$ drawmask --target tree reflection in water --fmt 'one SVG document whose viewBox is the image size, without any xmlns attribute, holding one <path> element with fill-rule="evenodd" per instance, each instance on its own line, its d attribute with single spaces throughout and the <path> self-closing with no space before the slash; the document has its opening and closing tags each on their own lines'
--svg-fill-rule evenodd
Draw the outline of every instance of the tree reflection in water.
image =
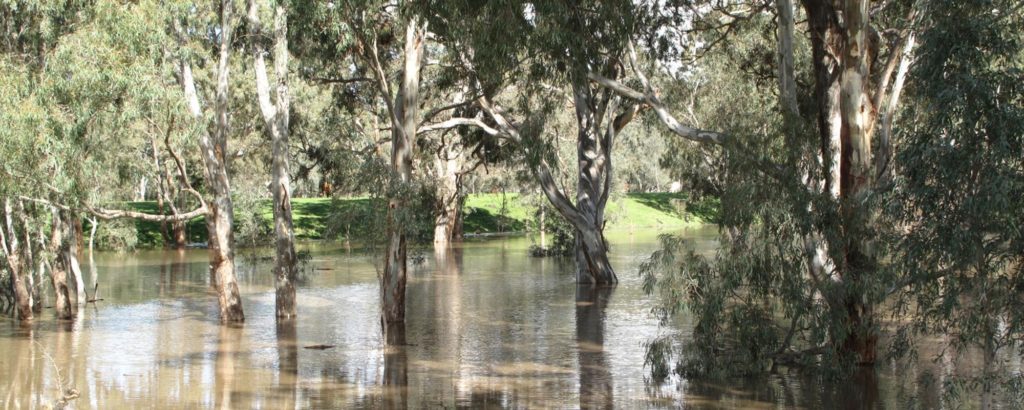
<svg viewBox="0 0 1024 410">
<path fill-rule="evenodd" d="M 278 319 L 276 325 L 277 348 L 278 360 L 277 385 L 281 393 L 281 408 L 296 408 L 298 377 L 298 349 L 297 340 L 296 319 Z"/>
<path fill-rule="evenodd" d="M 605 310 L 615 288 L 607 287 L 596 287 L 587 285 L 576 287 L 576 331 L 578 347 L 580 408 L 589 409 L 613 409 L 614 396 L 612 378 L 604 350 Z"/>
<path fill-rule="evenodd" d="M 239 407 L 238 403 L 232 404 L 235 388 L 235 371 L 239 340 L 243 335 L 242 328 L 225 325 L 219 327 L 217 343 L 217 352 L 215 362 L 215 407 L 225 409 Z"/>
<path fill-rule="evenodd" d="M 384 368 L 382 378 L 383 407 L 390 409 L 405 409 L 408 405 L 408 357 L 404 323 L 397 323 L 389 326 L 384 333 L 388 339 L 384 349 Z"/>
</svg>

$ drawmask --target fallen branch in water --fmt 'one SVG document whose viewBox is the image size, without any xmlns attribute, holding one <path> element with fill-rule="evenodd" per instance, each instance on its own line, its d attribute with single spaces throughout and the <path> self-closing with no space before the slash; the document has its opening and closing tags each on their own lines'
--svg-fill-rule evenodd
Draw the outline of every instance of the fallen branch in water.
<svg viewBox="0 0 1024 410">
<path fill-rule="evenodd" d="M 101 298 L 97 298 L 98 292 L 98 286 L 99 286 L 98 282 L 97 282 L 94 287 L 94 291 L 93 296 L 92 298 L 87 298 L 86 303 L 94 303 L 98 301 L 102 301 L 105 300 Z"/>
</svg>

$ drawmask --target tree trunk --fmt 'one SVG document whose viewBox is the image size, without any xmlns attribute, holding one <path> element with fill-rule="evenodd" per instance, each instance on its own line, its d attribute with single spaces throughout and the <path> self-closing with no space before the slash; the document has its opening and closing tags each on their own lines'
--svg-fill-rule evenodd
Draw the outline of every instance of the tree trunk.
<svg viewBox="0 0 1024 410">
<path fill-rule="evenodd" d="M 839 166 L 841 121 L 839 108 L 840 88 L 839 77 L 840 64 L 835 58 L 842 55 L 843 45 L 836 14 L 831 1 L 821 0 L 805 0 L 804 4 L 808 18 L 808 25 L 811 33 L 812 55 L 815 78 L 815 96 L 817 103 L 817 120 L 819 133 L 823 184 L 823 189 L 834 198 L 839 198 Z"/>
<path fill-rule="evenodd" d="M 54 208 L 52 212 L 52 222 L 50 244 L 50 254 L 54 256 L 54 262 L 50 267 L 52 283 L 55 293 L 55 297 L 54 306 L 58 319 L 66 320 L 74 318 L 74 312 L 71 302 L 71 290 L 68 286 L 67 275 L 66 258 L 62 256 L 64 252 L 63 238 L 66 225 L 61 216 L 61 212 Z"/>
<path fill-rule="evenodd" d="M 602 231 L 595 229 L 585 228 L 576 230 L 577 284 L 613 285 L 617 283 L 617 277 L 609 261 L 607 244 Z"/>
<path fill-rule="evenodd" d="M 546 242 L 546 208 L 548 207 L 541 205 L 539 212 L 540 212 L 539 219 L 540 242 L 540 246 L 542 250 L 547 249 Z"/>
<path fill-rule="evenodd" d="M 605 200 L 611 176 L 610 155 L 609 146 L 602 146 L 599 127 L 601 119 L 594 109 L 597 103 L 594 93 L 589 84 L 574 83 L 575 110 L 578 128 L 577 133 L 577 150 L 578 168 L 576 209 L 581 215 L 582 224 L 576 224 L 577 283 L 610 284 L 617 284 L 617 277 L 607 258 L 607 244 L 603 234 Z"/>
<path fill-rule="evenodd" d="M 435 250 L 439 251 L 449 247 L 452 243 L 461 242 L 462 238 L 461 223 L 462 216 L 461 211 L 465 198 L 461 191 L 461 176 L 459 172 L 462 165 L 460 160 L 461 156 L 449 149 L 443 149 L 445 158 L 437 158 L 436 163 L 437 173 L 439 177 L 437 192 L 438 201 L 433 240 Z"/>
<path fill-rule="evenodd" d="M 64 256 L 68 272 L 71 276 L 68 284 L 74 288 L 70 294 L 70 302 L 76 311 L 78 306 L 86 301 L 84 280 L 79 260 L 82 250 L 80 245 L 84 236 L 81 232 L 81 220 L 76 213 L 68 212 L 65 217 L 65 221 L 68 225 L 68 232 L 71 233 L 67 236 Z"/>
<path fill-rule="evenodd" d="M 95 262 L 94 255 L 94 242 L 95 236 L 98 226 L 98 218 L 94 218 L 90 220 L 90 233 L 88 245 L 88 252 L 90 273 L 91 283 L 94 287 L 94 289 L 98 289 L 98 269 Z M 97 298 L 96 290 L 94 290 L 93 299 Z"/>
<path fill-rule="evenodd" d="M 227 138 L 230 132 L 229 113 L 229 64 L 233 31 L 233 1 L 223 0 L 221 6 L 220 38 L 214 115 L 215 119 L 209 130 L 200 135 L 200 145 L 208 188 L 214 199 L 207 203 L 208 208 L 206 218 L 208 230 L 211 277 L 211 282 L 218 294 L 221 322 L 244 322 L 244 315 L 235 274 L 234 258 L 233 211 L 228 173 Z M 196 120 L 203 120 L 203 115 L 190 66 L 186 61 L 181 61 L 178 74 L 190 113 Z"/>
<path fill-rule="evenodd" d="M 407 24 L 404 51 L 404 65 L 401 85 L 393 103 L 392 116 L 392 145 L 391 166 L 393 191 L 404 191 L 411 181 L 413 146 L 418 124 L 417 117 L 419 106 L 419 72 L 423 55 L 424 37 L 424 29 L 415 18 Z M 398 218 L 405 205 L 405 200 L 399 196 L 389 198 L 387 220 L 388 239 L 383 273 L 380 278 L 381 290 L 382 325 L 386 334 L 393 324 L 404 322 L 405 314 L 405 293 L 407 277 L 406 248 L 406 235 L 404 227 L 400 226 Z"/>
<path fill-rule="evenodd" d="M 230 132 L 229 115 L 229 64 L 233 31 L 233 1 L 223 0 L 221 10 L 221 27 L 220 58 L 218 63 L 215 110 L 215 120 L 212 133 L 204 133 L 200 139 L 208 180 L 208 185 L 214 196 L 207 219 L 209 227 L 211 270 L 218 296 L 221 320 L 225 322 L 244 322 L 244 315 L 235 275 L 234 256 L 233 210 L 227 166 L 227 138 Z"/>
<path fill-rule="evenodd" d="M 839 25 L 839 12 L 829 0 L 804 0 L 811 34 L 818 103 L 818 122 L 822 143 L 825 191 L 838 200 L 842 228 L 840 237 L 827 246 L 840 250 L 840 256 L 834 263 L 842 288 L 832 308 L 844 310 L 847 331 L 842 340 L 836 340 L 836 349 L 852 356 L 861 364 L 875 363 L 878 337 L 874 321 L 874 303 L 866 299 L 862 282 L 875 273 L 876 262 L 871 252 L 867 235 L 871 227 L 870 209 L 864 208 L 864 197 L 871 189 L 874 181 L 871 142 L 872 131 L 877 115 L 869 87 L 872 54 L 876 53 L 869 39 L 869 0 L 847 0 L 841 3 L 843 24 Z"/>
<path fill-rule="evenodd" d="M 0 227 L 0 245 L 2 245 L 11 277 L 12 292 L 15 298 L 15 302 L 17 318 L 25 322 L 33 321 L 32 300 L 23 276 L 24 266 L 21 260 L 18 237 L 14 225 L 13 209 L 9 198 L 5 198 L 3 207 L 4 227 Z M 26 244 L 27 248 L 31 246 L 30 242 Z M 1 231 L 6 228 L 6 235 Z"/>
<path fill-rule="evenodd" d="M 276 4 L 274 16 L 274 65 L 277 84 L 276 91 L 276 104 L 270 100 L 270 85 L 267 78 L 264 57 L 264 48 L 258 37 L 261 33 L 257 0 L 249 0 L 249 20 L 255 43 L 253 49 L 258 100 L 267 130 L 272 142 L 272 180 L 270 186 L 273 197 L 273 210 L 275 226 L 275 278 L 276 298 L 275 309 L 277 318 L 293 318 L 296 314 L 296 294 L 294 283 L 296 276 L 296 257 L 290 195 L 288 138 L 289 140 L 289 116 L 290 102 L 288 83 L 287 11 L 281 3 Z"/>
<path fill-rule="evenodd" d="M 185 222 L 171 222 L 172 248 L 178 250 L 184 249 L 187 245 L 186 224 Z"/>
<path fill-rule="evenodd" d="M 845 259 L 842 274 L 847 289 L 861 289 L 860 283 L 864 280 L 863 276 L 874 273 L 874 262 L 867 247 L 866 239 L 854 225 L 864 223 L 863 195 L 871 188 L 872 177 L 871 140 L 869 129 L 875 111 L 866 87 L 869 73 L 868 17 L 868 0 L 847 0 L 844 11 L 846 40 L 841 87 L 840 109 L 842 113 L 840 177 L 841 210 L 846 227 L 845 232 L 852 237 L 846 238 Z M 876 356 L 877 333 L 873 328 L 873 306 L 858 292 L 847 292 L 846 301 L 851 331 L 844 344 L 844 350 L 857 356 L 860 363 L 874 364 Z"/>
</svg>

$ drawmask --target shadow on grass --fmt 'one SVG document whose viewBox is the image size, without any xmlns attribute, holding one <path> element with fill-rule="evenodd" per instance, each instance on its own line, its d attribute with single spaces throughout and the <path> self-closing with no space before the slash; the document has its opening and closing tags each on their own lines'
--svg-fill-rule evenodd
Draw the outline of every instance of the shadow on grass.
<svg viewBox="0 0 1024 410">
<path fill-rule="evenodd" d="M 675 215 L 684 218 L 688 218 L 687 214 L 695 216 L 705 222 L 714 223 L 718 220 L 719 203 L 717 199 L 711 198 L 707 198 L 697 201 L 689 201 L 687 195 L 683 193 L 632 193 L 627 196 L 639 203 L 664 213 Z"/>
<path fill-rule="evenodd" d="M 489 210 L 484 208 L 468 207 L 464 211 L 463 228 L 464 232 L 469 233 L 485 233 L 508 232 L 521 232 L 526 230 L 526 221 L 513 218 L 503 215 L 495 215 Z"/>
</svg>

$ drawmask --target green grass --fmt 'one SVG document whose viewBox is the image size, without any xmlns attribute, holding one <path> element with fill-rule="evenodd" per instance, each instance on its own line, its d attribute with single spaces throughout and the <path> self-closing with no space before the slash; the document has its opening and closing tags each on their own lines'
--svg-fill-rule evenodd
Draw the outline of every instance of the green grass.
<svg viewBox="0 0 1024 410">
<path fill-rule="evenodd" d="M 621 196 L 612 199 L 606 209 L 607 229 L 619 230 L 681 227 L 715 221 L 718 201 L 688 202 L 684 194 L 664 193 L 644 193 Z M 353 239 L 369 234 L 368 229 L 374 229 L 368 222 L 375 210 L 370 199 L 365 197 L 347 198 L 300 198 L 291 200 L 296 237 L 302 239 L 334 239 L 346 236 Z M 468 196 L 465 203 L 463 224 L 466 234 L 504 233 L 525 232 L 533 223 L 534 207 L 527 204 L 519 194 L 477 194 Z M 163 244 L 158 223 L 137 221 L 136 226 L 139 237 L 138 245 L 144 247 L 157 247 Z M 189 242 L 202 242 L 206 240 L 205 222 L 201 216 L 188 222 Z M 269 202 L 262 202 L 256 213 L 263 230 L 272 230 L 272 209 Z M 128 202 L 127 206 L 135 210 L 156 213 L 156 202 Z M 236 210 L 236 223 L 246 215 Z M 548 218 L 557 216 L 549 213 Z"/>
</svg>

